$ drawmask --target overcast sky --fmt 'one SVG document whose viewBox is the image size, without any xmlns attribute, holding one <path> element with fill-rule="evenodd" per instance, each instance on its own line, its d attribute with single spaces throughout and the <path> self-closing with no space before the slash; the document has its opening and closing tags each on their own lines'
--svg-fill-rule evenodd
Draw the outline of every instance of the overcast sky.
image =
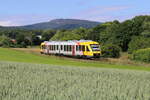
<svg viewBox="0 0 150 100">
<path fill-rule="evenodd" d="M 82 19 L 96 21 L 102 22 L 109 21 L 117 20 L 122 21 L 126 20 L 138 15 L 150 15 L 150 0 L 0 0 L 0 25 L 5 26 L 15 26 L 31 24 L 36 23 L 49 21 L 53 19 L 63 18 L 67 18 Z"/>
</svg>

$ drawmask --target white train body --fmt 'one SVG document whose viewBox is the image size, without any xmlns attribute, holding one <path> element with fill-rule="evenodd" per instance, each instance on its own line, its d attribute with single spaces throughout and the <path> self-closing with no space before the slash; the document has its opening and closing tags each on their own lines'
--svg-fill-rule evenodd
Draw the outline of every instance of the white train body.
<svg viewBox="0 0 150 100">
<path fill-rule="evenodd" d="M 74 56 L 78 56 L 83 57 L 81 56 L 89 57 L 93 57 L 95 54 L 95 57 L 98 56 L 96 57 L 100 56 L 101 52 L 99 46 L 100 45 L 96 42 L 89 40 L 81 40 L 79 41 L 76 40 L 72 41 L 47 41 L 42 43 L 41 46 L 41 53 L 48 54 L 56 54 L 61 55 Z M 95 51 L 92 47 L 91 49 L 91 45 L 95 45 L 95 49 L 96 47 Z"/>
</svg>

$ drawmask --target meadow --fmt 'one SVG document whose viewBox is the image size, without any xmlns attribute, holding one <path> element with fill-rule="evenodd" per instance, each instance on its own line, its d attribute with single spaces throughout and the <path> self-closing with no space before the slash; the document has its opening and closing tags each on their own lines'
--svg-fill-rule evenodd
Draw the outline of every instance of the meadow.
<svg viewBox="0 0 150 100">
<path fill-rule="evenodd" d="M 107 68 L 111 68 L 124 69 L 137 70 L 141 70 L 150 71 L 150 67 L 142 65 L 136 65 L 124 64 L 112 63 L 106 62 L 108 63 L 101 61 L 97 61 L 81 60 L 71 59 L 67 59 L 60 57 L 52 56 L 48 56 L 37 54 L 34 52 L 28 52 L 20 51 L 12 49 L 6 48 L 0 48 L 0 61 L 6 61 L 23 62 L 28 63 L 45 64 L 55 65 L 68 66 L 85 67 L 92 67 Z"/>
<path fill-rule="evenodd" d="M 150 72 L 146 71 L 121 70 L 117 69 L 106 68 L 80 67 L 66 67 L 50 65 L 42 64 L 34 64 L 24 63 L 8 62 L 0 61 L 0 100 L 149 100 L 150 98 Z"/>
</svg>

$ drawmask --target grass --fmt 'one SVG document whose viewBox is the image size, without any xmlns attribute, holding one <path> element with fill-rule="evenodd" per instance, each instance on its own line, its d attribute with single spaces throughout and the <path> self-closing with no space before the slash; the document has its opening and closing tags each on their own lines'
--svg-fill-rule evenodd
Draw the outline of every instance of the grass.
<svg viewBox="0 0 150 100">
<path fill-rule="evenodd" d="M 144 71 L 123 70 L 103 68 L 92 68 L 83 67 L 85 68 L 75 67 L 66 67 L 50 65 L 40 64 L 18 63 L 12 62 L 8 62 L 0 61 L 0 100 L 150 100 L 150 94 L 149 96 L 150 90 L 150 72 Z M 21 55 L 21 54 L 15 51 L 14 50 L 12 55 L 18 54 L 17 55 Z M 16 58 L 12 60 L 16 60 L 18 58 Z M 29 61 L 31 61 L 31 58 L 29 58 Z M 28 56 L 30 55 L 26 54 L 28 58 Z M 22 57 L 26 57 L 25 55 Z M 41 58 L 37 58 L 35 59 L 39 59 Z M 20 61 L 22 61 L 21 58 Z"/>
<path fill-rule="evenodd" d="M 45 64 L 55 65 L 70 66 L 78 66 L 82 67 L 80 66 L 89 67 L 96 67 L 113 68 L 123 69 L 138 70 L 143 70 L 150 71 L 150 67 L 137 66 L 133 65 L 129 65 L 115 64 L 110 64 L 102 62 L 88 61 L 81 61 L 77 60 L 79 61 L 68 59 L 63 59 L 59 57 L 56 57 L 42 56 L 34 54 L 21 51 L 14 50 L 6 48 L 0 48 L 0 60 L 3 61 L 7 61 L 24 62 L 30 63 Z"/>
</svg>

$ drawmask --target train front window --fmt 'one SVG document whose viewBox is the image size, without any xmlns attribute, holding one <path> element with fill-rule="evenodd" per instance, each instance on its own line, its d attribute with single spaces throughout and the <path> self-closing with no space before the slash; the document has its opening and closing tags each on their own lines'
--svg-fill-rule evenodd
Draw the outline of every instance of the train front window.
<svg viewBox="0 0 150 100">
<path fill-rule="evenodd" d="M 100 51 L 100 46 L 97 44 L 92 44 L 90 45 L 92 50 L 93 51 Z"/>
</svg>

